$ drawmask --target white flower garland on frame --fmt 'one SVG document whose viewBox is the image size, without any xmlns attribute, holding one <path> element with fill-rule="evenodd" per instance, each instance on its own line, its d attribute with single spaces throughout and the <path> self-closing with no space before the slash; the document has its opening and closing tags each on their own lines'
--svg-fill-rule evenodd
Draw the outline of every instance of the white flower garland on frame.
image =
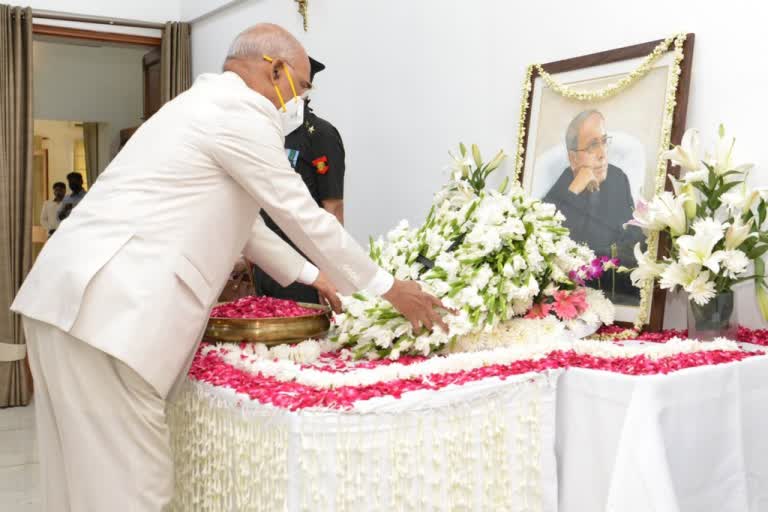
<svg viewBox="0 0 768 512">
<path fill-rule="evenodd" d="M 210 345 L 202 349 L 204 354 L 223 348 L 228 349 L 221 356 L 224 361 L 234 367 L 253 374 L 260 374 L 286 382 L 294 382 L 312 387 L 329 389 L 347 386 L 373 385 L 379 383 L 405 379 L 424 378 L 430 375 L 467 371 L 490 365 L 507 365 L 517 361 L 542 359 L 552 352 L 559 350 L 565 351 L 572 350 L 579 354 L 608 358 L 629 358 L 642 355 L 654 360 L 679 354 L 718 350 L 729 351 L 740 351 L 738 344 L 732 340 L 720 339 L 706 343 L 693 340 L 674 339 L 664 344 L 642 345 L 629 345 L 625 346 L 594 340 L 579 340 L 572 342 L 551 341 L 525 345 L 516 345 L 484 351 L 461 353 L 433 357 L 424 361 L 408 365 L 394 363 L 373 368 L 353 369 L 340 373 L 308 368 L 289 360 L 263 359 L 248 345 L 242 350 L 237 344 Z"/>
<path fill-rule="evenodd" d="M 534 69 L 549 88 L 556 93 L 571 100 L 584 102 L 608 99 L 626 89 L 647 75 L 657 60 L 673 45 L 674 59 L 668 76 L 660 146 L 657 161 L 655 193 L 663 191 L 666 183 L 667 160 L 661 156 L 671 145 L 671 135 L 675 109 L 677 104 L 676 98 L 681 70 L 681 64 L 685 57 L 683 47 L 688 34 L 680 33 L 667 38 L 657 45 L 651 53 L 645 57 L 639 66 L 618 81 L 600 89 L 589 91 L 579 90 L 557 82 L 540 64 L 531 64 L 526 70 L 523 83 L 514 178 L 519 180 L 524 168 L 525 156 L 526 121 L 530 104 L 529 100 L 533 86 L 533 75 Z M 638 330 L 648 323 L 650 314 L 650 303 L 653 292 L 653 283 L 648 283 L 640 289 L 639 313 L 634 323 Z M 657 231 L 648 235 L 647 246 L 648 254 L 657 254 L 659 238 Z"/>
</svg>

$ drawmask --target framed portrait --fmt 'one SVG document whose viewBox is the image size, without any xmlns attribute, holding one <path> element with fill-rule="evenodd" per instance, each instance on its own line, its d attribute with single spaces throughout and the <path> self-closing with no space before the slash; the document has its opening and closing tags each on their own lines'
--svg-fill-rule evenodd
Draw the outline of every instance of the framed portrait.
<svg viewBox="0 0 768 512">
<path fill-rule="evenodd" d="M 647 234 L 635 227 L 623 227 L 631 219 L 636 198 L 650 199 L 657 191 L 672 186 L 667 177 L 673 170 L 660 156 L 670 145 L 679 143 L 684 132 L 694 41 L 694 34 L 681 34 L 665 39 L 545 64 L 528 66 L 524 85 L 515 176 L 529 195 L 556 205 L 566 218 L 565 224 L 574 240 L 587 244 L 599 256 L 618 257 L 624 267 L 635 267 L 634 245 L 666 253 L 666 242 L 653 233 Z M 616 323 L 657 330 L 662 328 L 665 296 L 659 288 L 639 289 L 633 286 L 628 274 L 609 270 L 594 286 L 599 287 L 616 304 Z"/>
</svg>

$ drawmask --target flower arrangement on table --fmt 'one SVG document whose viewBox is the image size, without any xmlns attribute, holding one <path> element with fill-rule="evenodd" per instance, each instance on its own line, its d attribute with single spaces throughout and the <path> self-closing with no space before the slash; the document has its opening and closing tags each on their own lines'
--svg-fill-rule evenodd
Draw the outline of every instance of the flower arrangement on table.
<svg viewBox="0 0 768 512">
<path fill-rule="evenodd" d="M 667 234 L 671 240 L 669 254 L 662 259 L 642 251 L 638 243 L 634 250 L 639 265 L 631 271 L 630 277 L 636 286 L 658 279 L 660 288 L 673 291 L 681 289 L 688 293 L 693 324 L 722 334 L 730 328 L 733 308 L 733 285 L 755 279 L 760 307 L 764 317 L 768 318 L 768 302 L 762 257 L 768 250 L 768 234 L 762 230 L 768 215 L 765 191 L 751 188 L 746 183 L 751 164 L 735 165 L 733 158 L 734 139 L 727 137 L 721 124 L 715 151 L 703 158 L 700 152 L 698 131 L 687 130 L 681 144 L 662 155 L 686 172 L 681 180 L 671 178 L 674 190 L 659 193 L 649 201 L 638 200 L 633 219 L 628 223 L 647 231 L 659 231 Z M 750 263 L 754 263 L 754 272 L 750 272 Z"/>
<path fill-rule="evenodd" d="M 463 143 L 455 156 L 450 179 L 434 197 L 432 207 L 422 227 L 412 228 L 405 220 L 386 235 L 386 240 L 371 240 L 370 255 L 380 266 L 400 279 L 415 279 L 457 313 L 446 315 L 449 331 L 413 332 L 410 323 L 386 301 L 359 293 L 342 299 L 345 313 L 336 317 L 336 327 L 332 339 L 351 352 L 357 358 L 397 358 L 403 354 L 427 354 L 447 350 L 477 350 L 510 343 L 528 341 L 539 338 L 565 337 L 587 325 L 611 324 L 614 316 L 613 306 L 600 291 L 585 287 L 586 281 L 598 277 L 603 271 L 616 266 L 617 260 L 596 259 L 592 250 L 573 241 L 562 223 L 564 218 L 552 205 L 527 197 L 517 183 L 510 185 L 508 178 L 497 191 L 486 186 L 487 177 L 500 166 L 505 156 L 502 150 L 488 163 L 483 162 L 479 149 L 473 144 L 470 155 Z"/>
</svg>

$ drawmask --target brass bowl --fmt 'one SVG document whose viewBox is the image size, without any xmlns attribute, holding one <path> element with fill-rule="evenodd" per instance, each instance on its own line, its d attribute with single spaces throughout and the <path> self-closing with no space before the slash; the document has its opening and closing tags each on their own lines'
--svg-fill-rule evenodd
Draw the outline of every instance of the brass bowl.
<svg viewBox="0 0 768 512">
<path fill-rule="evenodd" d="M 302 307 L 318 310 L 315 314 L 298 317 L 284 317 L 249 319 L 237 318 L 209 318 L 203 339 L 207 341 L 220 342 L 259 342 L 271 346 L 290 343 L 297 343 L 312 338 L 321 338 L 328 334 L 330 327 L 330 308 L 318 304 L 298 303 Z"/>
</svg>

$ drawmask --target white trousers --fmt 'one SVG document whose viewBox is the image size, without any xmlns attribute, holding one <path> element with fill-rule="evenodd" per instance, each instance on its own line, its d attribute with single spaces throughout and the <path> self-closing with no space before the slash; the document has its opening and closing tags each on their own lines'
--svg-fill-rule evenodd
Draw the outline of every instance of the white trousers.
<svg viewBox="0 0 768 512">
<path fill-rule="evenodd" d="M 30 363 L 34 381 L 34 396 L 40 463 L 42 472 L 41 485 L 44 512 L 160 512 L 173 496 L 173 472 L 168 429 L 165 416 L 165 400 L 134 371 L 118 360 L 50 325 L 24 318 L 24 324 Z"/>
</svg>

